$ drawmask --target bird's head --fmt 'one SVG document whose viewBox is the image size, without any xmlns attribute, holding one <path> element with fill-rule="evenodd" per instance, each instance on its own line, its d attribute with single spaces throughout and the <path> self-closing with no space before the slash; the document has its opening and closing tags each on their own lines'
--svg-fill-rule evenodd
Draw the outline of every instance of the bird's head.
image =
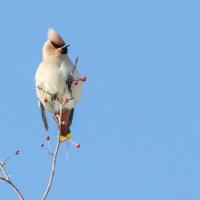
<svg viewBox="0 0 200 200">
<path fill-rule="evenodd" d="M 45 43 L 43 47 L 43 58 L 45 58 L 49 56 L 63 54 L 67 54 L 69 45 L 65 43 L 63 39 L 61 37 L 54 29 L 50 28 L 48 31 L 48 39 Z"/>
</svg>

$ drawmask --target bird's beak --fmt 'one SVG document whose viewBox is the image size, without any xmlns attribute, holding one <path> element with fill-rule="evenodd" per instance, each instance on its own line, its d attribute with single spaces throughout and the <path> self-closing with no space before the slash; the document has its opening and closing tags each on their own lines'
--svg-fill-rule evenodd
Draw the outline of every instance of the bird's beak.
<svg viewBox="0 0 200 200">
<path fill-rule="evenodd" d="M 62 49 L 66 47 L 68 48 L 70 45 L 68 44 L 66 44 L 61 47 L 57 49 Z"/>
<path fill-rule="evenodd" d="M 63 54 L 67 54 L 68 50 L 67 48 L 71 45 L 68 44 L 66 44 L 62 46 L 58 48 L 57 49 Z"/>
</svg>

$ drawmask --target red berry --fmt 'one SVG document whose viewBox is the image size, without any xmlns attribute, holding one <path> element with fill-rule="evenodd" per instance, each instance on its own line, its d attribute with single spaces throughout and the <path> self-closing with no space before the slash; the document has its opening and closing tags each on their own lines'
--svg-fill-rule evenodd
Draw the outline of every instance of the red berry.
<svg viewBox="0 0 200 200">
<path fill-rule="evenodd" d="M 86 81 L 87 78 L 84 76 L 82 78 L 81 76 L 81 81 Z"/>
<path fill-rule="evenodd" d="M 15 155 L 18 155 L 19 154 L 19 150 L 18 149 L 15 153 Z"/>
<path fill-rule="evenodd" d="M 78 84 L 78 81 L 74 81 L 73 84 L 75 86 L 79 85 Z"/>
<path fill-rule="evenodd" d="M 80 144 L 76 144 L 76 148 L 80 148 Z"/>
<path fill-rule="evenodd" d="M 42 149 L 44 146 L 44 144 L 41 144 Z"/>
<path fill-rule="evenodd" d="M 69 101 L 69 99 L 65 98 L 64 101 L 64 103 L 68 103 Z"/>
<path fill-rule="evenodd" d="M 48 141 L 50 140 L 50 136 L 48 134 L 46 137 L 47 142 Z"/>
</svg>

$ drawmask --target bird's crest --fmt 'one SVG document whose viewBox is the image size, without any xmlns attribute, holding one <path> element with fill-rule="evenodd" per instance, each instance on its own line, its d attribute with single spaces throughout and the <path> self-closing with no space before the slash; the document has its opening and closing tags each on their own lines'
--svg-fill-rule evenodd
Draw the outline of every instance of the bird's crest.
<svg viewBox="0 0 200 200">
<path fill-rule="evenodd" d="M 53 29 L 51 28 L 49 28 L 48 33 L 48 40 L 56 46 L 57 46 L 57 48 L 61 47 L 61 46 L 65 45 L 65 43 L 61 36 Z"/>
</svg>

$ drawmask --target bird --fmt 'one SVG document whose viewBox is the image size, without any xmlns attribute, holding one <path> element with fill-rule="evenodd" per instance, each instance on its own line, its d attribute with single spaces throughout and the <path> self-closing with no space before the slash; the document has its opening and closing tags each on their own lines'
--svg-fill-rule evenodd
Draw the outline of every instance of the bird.
<svg viewBox="0 0 200 200">
<path fill-rule="evenodd" d="M 49 27 L 47 36 L 47 40 L 44 44 L 42 50 L 42 61 L 37 68 L 35 76 L 36 94 L 38 98 L 38 103 L 40 108 L 43 121 L 45 129 L 48 131 L 48 124 L 46 116 L 46 110 L 52 113 L 58 125 L 59 117 L 60 117 L 62 121 L 60 131 L 60 136 L 61 140 L 66 139 L 67 135 L 70 134 L 70 128 L 73 119 L 74 109 L 81 96 L 83 86 L 81 77 L 76 67 L 78 59 L 77 57 L 75 64 L 73 64 L 68 54 L 68 48 L 70 45 L 66 43 L 62 37 L 58 33 L 55 29 Z M 62 110 L 62 114 L 63 115 L 59 116 L 60 112 L 60 105 L 63 105 Z M 65 104 L 62 103 L 65 102 Z"/>
</svg>

